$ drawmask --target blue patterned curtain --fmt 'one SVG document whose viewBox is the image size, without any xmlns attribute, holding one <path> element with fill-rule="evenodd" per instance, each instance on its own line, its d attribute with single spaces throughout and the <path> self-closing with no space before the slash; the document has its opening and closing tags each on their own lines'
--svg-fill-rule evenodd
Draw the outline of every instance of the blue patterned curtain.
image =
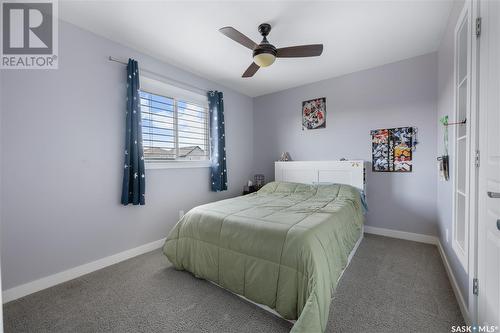
<svg viewBox="0 0 500 333">
<path fill-rule="evenodd" d="M 142 139 L 141 114 L 139 92 L 139 70 L 137 60 L 129 59 L 127 67 L 127 80 L 126 121 L 125 156 L 123 181 L 121 203 L 126 206 L 131 203 L 134 205 L 145 205 L 145 172 Z"/>
<path fill-rule="evenodd" d="M 227 190 L 227 177 L 226 160 L 225 137 L 224 109 L 223 104 L 223 93 L 216 91 L 209 91 L 208 93 L 211 139 L 210 137 L 211 159 L 211 190 L 217 192 Z"/>
</svg>

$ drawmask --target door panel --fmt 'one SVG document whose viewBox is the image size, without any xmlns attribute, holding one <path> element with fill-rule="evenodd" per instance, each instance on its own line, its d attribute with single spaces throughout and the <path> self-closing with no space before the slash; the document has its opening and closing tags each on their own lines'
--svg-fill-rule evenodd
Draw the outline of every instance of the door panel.
<svg viewBox="0 0 500 333">
<path fill-rule="evenodd" d="M 480 51 L 481 56 L 480 69 L 480 121 L 479 142 L 481 154 L 481 164 L 479 174 L 478 249 L 478 276 L 479 280 L 478 323 L 484 325 L 500 325 L 500 231 L 497 226 L 497 222 L 500 218 L 500 198 L 492 198 L 487 195 L 488 191 L 500 193 L 500 59 L 500 1 L 481 1 L 481 14 L 483 22 Z"/>
</svg>

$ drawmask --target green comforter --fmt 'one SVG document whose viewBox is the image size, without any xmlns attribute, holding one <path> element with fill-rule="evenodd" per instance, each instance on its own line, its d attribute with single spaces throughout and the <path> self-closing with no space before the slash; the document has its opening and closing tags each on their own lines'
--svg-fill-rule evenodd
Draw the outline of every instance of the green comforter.
<svg viewBox="0 0 500 333">
<path fill-rule="evenodd" d="M 213 281 L 221 286 L 258 303 L 264 304 L 274 309 L 285 318 L 296 321 L 291 332 L 325 332 L 331 298 L 341 272 L 346 267 L 348 256 L 360 235 L 363 218 L 359 190 L 347 185 L 310 185 L 272 181 L 256 193 L 199 206 L 189 211 L 173 228 L 167 238 L 163 251 L 176 268 L 192 272 L 195 276 Z"/>
</svg>

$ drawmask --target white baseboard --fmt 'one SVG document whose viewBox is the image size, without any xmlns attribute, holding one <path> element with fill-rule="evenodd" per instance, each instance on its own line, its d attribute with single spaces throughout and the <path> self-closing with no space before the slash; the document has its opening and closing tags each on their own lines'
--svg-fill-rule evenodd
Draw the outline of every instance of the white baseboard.
<svg viewBox="0 0 500 333">
<path fill-rule="evenodd" d="M 420 234 L 388 229 L 368 226 L 365 226 L 365 233 L 375 234 L 388 237 L 401 239 L 436 245 L 440 254 L 457 301 L 464 319 L 469 326 L 471 324 L 468 308 L 459 287 L 441 243 L 437 237 L 433 236 Z"/>
<path fill-rule="evenodd" d="M 395 230 L 375 227 L 365 225 L 365 233 L 375 234 L 388 237 L 402 239 L 407 240 L 424 243 L 437 245 L 438 241 L 438 237 L 427 235 L 414 233 Z"/>
<path fill-rule="evenodd" d="M 165 241 L 165 238 L 146 244 L 85 264 L 24 284 L 6 290 L 2 292 L 3 303 L 11 301 L 42 290 L 70 280 L 120 262 L 131 258 L 154 250 L 162 247 Z"/>
<path fill-rule="evenodd" d="M 440 241 L 439 240 L 437 246 L 440 254 L 450 281 L 457 300 L 459 306 L 463 317 L 467 325 L 472 325 L 471 323 L 470 316 L 467 305 L 464 299 L 450 265 L 445 252 Z"/>
</svg>

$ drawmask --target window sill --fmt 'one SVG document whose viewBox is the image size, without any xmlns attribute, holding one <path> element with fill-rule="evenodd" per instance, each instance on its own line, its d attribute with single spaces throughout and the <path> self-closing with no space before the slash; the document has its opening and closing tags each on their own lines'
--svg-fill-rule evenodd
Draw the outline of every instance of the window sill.
<svg viewBox="0 0 500 333">
<path fill-rule="evenodd" d="M 146 162 L 145 165 L 146 170 L 151 169 L 170 169 L 191 168 L 207 168 L 211 166 L 211 161 L 203 160 L 205 161 L 176 161 L 172 161 L 152 162 Z"/>
</svg>

